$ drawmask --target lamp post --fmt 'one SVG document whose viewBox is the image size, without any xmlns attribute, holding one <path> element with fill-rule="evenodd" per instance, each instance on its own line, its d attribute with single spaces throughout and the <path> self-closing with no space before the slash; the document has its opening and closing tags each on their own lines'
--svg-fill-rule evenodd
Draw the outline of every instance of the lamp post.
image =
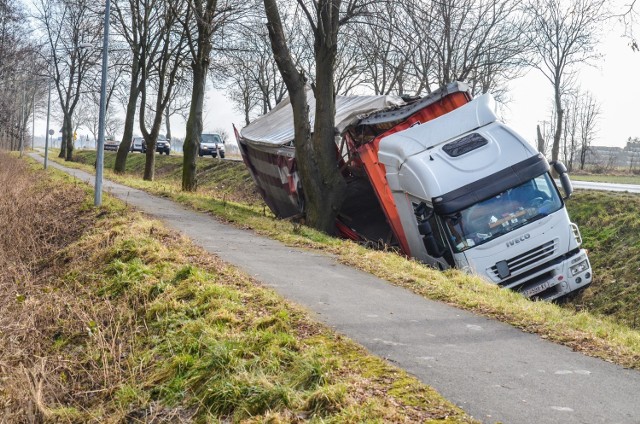
<svg viewBox="0 0 640 424">
<path fill-rule="evenodd" d="M 26 121 L 27 112 L 26 111 L 26 82 L 24 82 L 23 84 L 23 88 L 22 111 L 22 122 L 20 123 L 21 133 L 20 143 L 19 150 L 19 156 L 21 157 L 23 156 L 24 144 L 24 136 Z"/>
<path fill-rule="evenodd" d="M 108 57 L 109 35 L 110 0 L 105 0 L 105 6 L 104 29 L 104 36 L 102 54 L 102 68 L 101 87 L 100 100 L 99 119 L 98 138 L 95 181 L 94 198 L 94 206 L 101 206 L 102 202 L 102 186 L 104 162 L 104 148 L 105 126 L 106 104 L 106 91 L 107 75 Z"/>
<path fill-rule="evenodd" d="M 49 78 L 48 83 L 48 90 L 47 113 L 46 123 L 45 146 L 44 169 L 47 169 L 48 163 L 48 155 L 49 141 L 50 131 L 49 127 L 50 123 L 50 112 L 51 90 L 51 78 Z"/>
</svg>

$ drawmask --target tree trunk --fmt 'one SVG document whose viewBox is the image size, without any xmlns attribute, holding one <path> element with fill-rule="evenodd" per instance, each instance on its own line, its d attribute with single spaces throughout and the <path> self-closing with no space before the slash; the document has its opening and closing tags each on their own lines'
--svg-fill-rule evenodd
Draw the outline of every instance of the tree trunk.
<svg viewBox="0 0 640 424">
<path fill-rule="evenodd" d="M 324 37 L 316 48 L 316 87 L 315 91 L 316 105 L 314 130 L 312 139 L 313 151 L 304 150 L 312 155 L 304 159 L 312 164 L 312 174 L 306 176 L 308 183 L 304 186 L 307 205 L 307 216 L 308 224 L 327 233 L 335 233 L 335 219 L 342 205 L 346 190 L 346 184 L 339 170 L 337 159 L 337 148 L 335 142 L 335 102 L 333 72 L 336 55 L 336 44 Z"/>
<path fill-rule="evenodd" d="M 146 151 L 146 156 L 144 172 L 143 179 L 147 181 L 153 181 L 155 174 L 155 153 L 156 141 L 157 137 L 145 137 Z"/>
<path fill-rule="evenodd" d="M 65 118 L 68 120 L 67 125 L 68 130 L 67 137 L 66 150 L 66 154 L 65 161 L 72 161 L 73 157 L 74 145 L 74 134 L 72 122 L 72 112 Z"/>
<path fill-rule="evenodd" d="M 307 196 L 306 190 L 314 191 L 313 179 L 315 172 L 313 146 L 311 142 L 311 129 L 309 119 L 309 109 L 305 89 L 306 77 L 298 71 L 288 48 L 276 0 L 264 0 L 265 9 L 268 22 L 268 29 L 275 60 L 288 91 L 292 108 L 294 125 L 294 143 L 297 166 L 303 188 L 303 195 L 306 202 Z M 307 213 L 309 205 L 305 203 Z"/>
<path fill-rule="evenodd" d="M 276 1 L 272 0 L 264 0 L 270 38 L 275 60 L 289 92 L 294 120 L 296 162 L 303 189 L 307 224 L 326 233 L 335 233 L 335 218 L 341 206 L 346 186 L 338 170 L 335 140 L 335 104 L 333 79 L 337 48 L 337 34 L 339 23 L 339 9 L 340 1 L 324 0 L 316 8 L 318 21 L 314 36 L 314 48 L 316 63 L 316 113 L 315 132 L 312 140 L 305 86 L 306 79 L 302 73 L 297 70 L 287 45 Z"/>
<path fill-rule="evenodd" d="M 543 139 L 539 123 L 536 128 L 537 130 L 537 150 L 544 155 L 546 156 L 544 139 Z"/>
<path fill-rule="evenodd" d="M 166 132 L 165 133 L 165 137 L 169 140 L 171 140 L 171 134 L 170 113 L 170 103 L 168 103 L 166 107 L 164 115 L 165 117 L 164 121 L 165 125 Z"/>
<path fill-rule="evenodd" d="M 558 81 L 555 85 L 555 105 L 557 114 L 556 123 L 556 127 L 554 135 L 554 139 L 552 149 L 552 161 L 557 161 L 559 156 L 560 141 L 562 136 L 563 125 L 564 117 L 564 111 L 562 108 L 562 104 L 561 89 Z"/>
<path fill-rule="evenodd" d="M 114 172 L 121 174 L 125 172 L 126 162 L 131 147 L 136 110 L 138 100 L 138 96 L 140 92 L 138 75 L 140 71 L 139 60 L 134 56 L 131 73 L 131 80 L 129 92 L 129 97 L 127 105 L 123 137 L 122 142 L 119 146 L 114 167 Z"/>
<path fill-rule="evenodd" d="M 66 116 L 63 116 L 63 122 L 61 135 L 60 150 L 58 157 L 64 159 L 66 156 L 67 134 L 69 131 L 67 128 L 67 123 Z"/>
<path fill-rule="evenodd" d="M 196 160 L 201 140 L 200 140 L 203 128 L 202 117 L 204 98 L 207 69 L 197 62 L 193 62 L 193 83 L 190 110 L 186 128 L 186 134 L 183 147 L 184 154 L 183 159 L 182 189 L 186 191 L 194 191 L 197 189 L 196 170 Z"/>
</svg>

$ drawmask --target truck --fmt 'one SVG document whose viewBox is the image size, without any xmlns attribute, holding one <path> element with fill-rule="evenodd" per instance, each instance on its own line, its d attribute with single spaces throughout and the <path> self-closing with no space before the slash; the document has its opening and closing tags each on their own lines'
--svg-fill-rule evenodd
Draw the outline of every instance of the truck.
<svg viewBox="0 0 640 424">
<path fill-rule="evenodd" d="M 473 97 L 466 83 L 454 82 L 423 97 L 373 96 L 336 96 L 336 153 L 339 158 L 339 171 L 347 183 L 346 199 L 336 219 L 336 230 L 341 236 L 370 245 L 390 248 L 438 269 L 456 268 L 475 274 L 496 285 L 514 290 L 534 300 L 556 300 L 578 292 L 592 284 L 592 269 L 577 226 L 570 221 L 565 205 L 573 190 L 566 168 L 561 162 L 550 162 L 514 130 L 499 120 L 491 93 Z M 304 213 L 304 196 L 297 171 L 291 105 L 287 99 L 236 134 L 243 159 L 267 205 L 277 217 L 286 218 Z M 312 91 L 308 89 L 309 109 L 315 111 Z M 562 194 L 553 175 L 559 178 Z"/>
</svg>

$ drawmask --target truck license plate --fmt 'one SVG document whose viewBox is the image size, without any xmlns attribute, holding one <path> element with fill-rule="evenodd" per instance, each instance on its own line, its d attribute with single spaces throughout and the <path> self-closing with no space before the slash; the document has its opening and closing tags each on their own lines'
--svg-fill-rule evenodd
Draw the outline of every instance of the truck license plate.
<svg viewBox="0 0 640 424">
<path fill-rule="evenodd" d="M 539 285 L 526 290 L 521 293 L 526 297 L 530 297 L 539 293 L 547 289 L 548 288 L 555 286 L 558 282 L 555 280 L 549 280 Z"/>
</svg>

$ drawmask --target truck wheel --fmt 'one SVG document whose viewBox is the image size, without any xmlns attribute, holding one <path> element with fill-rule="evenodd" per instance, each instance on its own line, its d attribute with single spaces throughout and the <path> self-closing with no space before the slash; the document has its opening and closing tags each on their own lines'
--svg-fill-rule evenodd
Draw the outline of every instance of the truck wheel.
<svg viewBox="0 0 640 424">
<path fill-rule="evenodd" d="M 166 150 L 165 152 L 167 156 L 170 154 L 170 150 Z"/>
<path fill-rule="evenodd" d="M 223 159 L 225 158 L 225 154 L 224 152 L 220 152 L 220 158 Z"/>
</svg>

